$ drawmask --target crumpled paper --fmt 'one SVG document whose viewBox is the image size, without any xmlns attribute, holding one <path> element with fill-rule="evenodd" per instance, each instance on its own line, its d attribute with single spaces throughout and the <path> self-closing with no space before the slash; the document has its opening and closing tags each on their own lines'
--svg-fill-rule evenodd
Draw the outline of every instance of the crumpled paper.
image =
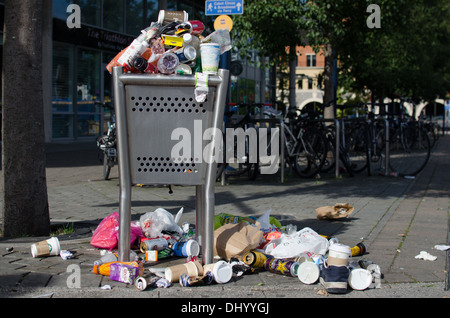
<svg viewBox="0 0 450 318">
<path fill-rule="evenodd" d="M 432 255 L 425 251 L 421 251 L 418 255 L 415 256 L 416 259 L 421 259 L 426 260 L 433 261 L 437 259 L 437 257 Z"/>
</svg>

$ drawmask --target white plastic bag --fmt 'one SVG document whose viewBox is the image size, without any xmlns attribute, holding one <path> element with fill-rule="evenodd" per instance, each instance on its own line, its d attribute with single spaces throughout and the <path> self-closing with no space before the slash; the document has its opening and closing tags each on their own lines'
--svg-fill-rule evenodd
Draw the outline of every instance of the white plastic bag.
<svg viewBox="0 0 450 318">
<path fill-rule="evenodd" d="M 182 233 L 182 229 L 178 226 L 172 214 L 164 209 L 159 208 L 154 211 L 146 213 L 140 217 L 139 223 L 143 232 L 146 237 L 150 237 L 154 238 L 162 235 L 162 231 L 171 231 L 175 232 Z M 180 219 L 183 209 L 182 207 L 176 216 L 177 222 Z"/>
<path fill-rule="evenodd" d="M 277 258 L 290 258 L 300 256 L 300 254 L 308 252 L 316 254 L 325 255 L 329 246 L 328 240 L 318 234 L 310 228 L 306 227 L 301 230 L 292 234 L 292 235 L 283 234 L 280 238 L 272 240 L 265 248 L 265 253 L 269 254 Z"/>
</svg>

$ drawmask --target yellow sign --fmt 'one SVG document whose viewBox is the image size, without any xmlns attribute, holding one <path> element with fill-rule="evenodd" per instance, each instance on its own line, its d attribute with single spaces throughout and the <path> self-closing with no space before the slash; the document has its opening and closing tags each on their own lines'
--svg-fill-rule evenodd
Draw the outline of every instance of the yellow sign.
<svg viewBox="0 0 450 318">
<path fill-rule="evenodd" d="M 214 26 L 215 30 L 224 29 L 228 29 L 230 32 L 233 26 L 233 22 L 231 18 L 227 15 L 220 15 L 215 19 Z"/>
</svg>

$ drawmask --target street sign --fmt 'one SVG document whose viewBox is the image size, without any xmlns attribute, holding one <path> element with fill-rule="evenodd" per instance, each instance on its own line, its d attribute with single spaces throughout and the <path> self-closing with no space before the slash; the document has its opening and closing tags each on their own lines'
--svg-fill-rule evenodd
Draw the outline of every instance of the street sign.
<svg viewBox="0 0 450 318">
<path fill-rule="evenodd" d="M 224 15 L 243 14 L 243 0 L 228 0 L 224 1 L 220 0 L 214 0 L 208 1 L 209 0 L 205 1 L 205 14 L 208 15 Z"/>
</svg>

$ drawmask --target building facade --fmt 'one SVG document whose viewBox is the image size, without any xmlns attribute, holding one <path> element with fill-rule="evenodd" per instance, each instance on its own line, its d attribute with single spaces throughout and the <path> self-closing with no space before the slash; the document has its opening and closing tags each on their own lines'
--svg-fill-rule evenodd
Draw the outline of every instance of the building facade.
<svg viewBox="0 0 450 318">
<path fill-rule="evenodd" d="M 51 17 L 44 19 L 44 36 L 48 38 L 49 45 L 44 48 L 44 78 L 49 79 L 44 85 L 44 105 L 46 142 L 95 140 L 97 136 L 104 134 L 111 115 L 110 111 L 101 106 L 104 103 L 112 103 L 111 74 L 106 70 L 106 66 L 118 52 L 127 46 L 139 35 L 141 30 L 157 20 L 159 10 L 185 10 L 189 15 L 189 20 L 202 20 L 206 27 L 205 34 L 212 33 L 215 16 L 204 16 L 204 1 L 179 0 L 48 0 L 44 1 L 52 13 Z M 265 94 L 264 73 L 254 65 L 241 60 L 242 71 L 231 79 L 230 102 L 238 102 L 243 99 L 252 102 L 262 102 Z M 73 22 L 72 15 L 77 12 L 73 7 L 74 3 L 80 10 L 81 27 L 71 26 L 69 22 Z M 4 8 L 3 1 L 0 1 L 1 30 L 3 33 L 3 24 Z M 237 58 L 237 52 L 232 52 L 232 58 Z M 0 45 L 0 54 L 3 51 Z"/>
</svg>

